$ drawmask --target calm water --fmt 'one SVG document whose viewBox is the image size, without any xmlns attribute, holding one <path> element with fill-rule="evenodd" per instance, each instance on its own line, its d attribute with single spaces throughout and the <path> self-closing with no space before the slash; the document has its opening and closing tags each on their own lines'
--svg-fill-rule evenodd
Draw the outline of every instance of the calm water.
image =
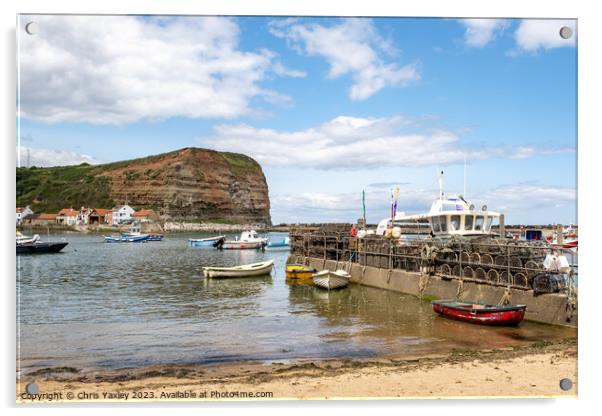
<svg viewBox="0 0 602 416">
<path fill-rule="evenodd" d="M 141 244 L 105 244 L 101 236 L 57 235 L 51 239 L 66 238 L 70 244 L 59 254 L 21 256 L 17 259 L 19 338 L 19 367 L 26 372 L 35 368 L 52 366 L 99 367 L 123 367 L 175 363 L 206 363 L 239 360 L 258 360 L 271 361 L 326 357 L 364 357 L 394 354 L 417 354 L 469 347 L 492 348 L 515 344 L 576 335 L 575 330 L 523 322 L 519 328 L 487 328 L 436 317 L 428 303 L 411 296 L 357 285 L 331 292 L 305 285 L 287 283 L 284 277 L 284 266 L 288 252 L 224 251 L 187 247 L 187 239 L 203 235 L 167 235 L 164 241 Z M 275 267 L 271 277 L 213 280 L 202 277 L 201 267 L 207 265 L 229 266 L 260 261 L 274 258 Z M 285 235 L 272 233 L 272 241 L 280 241 Z"/>
</svg>

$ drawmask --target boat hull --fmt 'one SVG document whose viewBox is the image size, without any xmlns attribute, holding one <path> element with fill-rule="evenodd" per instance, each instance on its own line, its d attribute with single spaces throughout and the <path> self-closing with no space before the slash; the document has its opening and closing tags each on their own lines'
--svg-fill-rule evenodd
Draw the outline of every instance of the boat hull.
<svg viewBox="0 0 602 416">
<path fill-rule="evenodd" d="M 312 276 L 312 280 L 315 286 L 326 289 L 330 290 L 335 289 L 346 287 L 349 283 L 349 275 L 326 270 L 321 272 L 316 273 Z"/>
<path fill-rule="evenodd" d="M 317 271 L 315 269 L 302 265 L 297 265 L 293 264 L 291 265 L 287 265 L 285 271 L 286 277 L 290 279 L 294 279 L 311 280 L 313 276 Z"/>
<path fill-rule="evenodd" d="M 146 242 L 148 239 L 148 235 L 144 235 L 140 236 L 105 236 L 104 238 L 106 243 L 139 243 Z"/>
<path fill-rule="evenodd" d="M 214 278 L 227 278 L 250 277 L 268 275 L 271 273 L 273 266 L 273 260 L 270 261 L 238 266 L 229 268 L 223 267 L 203 267 L 203 273 L 205 277 Z"/>
<path fill-rule="evenodd" d="M 471 302 L 449 301 L 433 301 L 432 305 L 435 312 L 443 316 L 462 321 L 467 322 L 484 325 L 505 326 L 516 326 L 523 320 L 526 309 L 526 305 L 511 305 L 505 306 L 487 305 Z"/>
<path fill-rule="evenodd" d="M 199 239 L 190 239 L 189 238 L 188 243 L 190 247 L 214 247 L 216 243 L 220 240 L 225 238 L 225 236 L 216 236 L 218 237 L 214 237 Z"/>
<path fill-rule="evenodd" d="M 265 242 L 261 241 L 257 242 L 251 242 L 231 241 L 225 241 L 221 247 L 222 249 L 231 250 L 259 249 L 264 246 Z"/>
<path fill-rule="evenodd" d="M 16 254 L 34 254 L 53 253 L 57 253 L 61 251 L 64 247 L 68 245 L 68 242 L 36 242 L 38 243 L 33 243 L 17 244 L 16 249 Z"/>
</svg>

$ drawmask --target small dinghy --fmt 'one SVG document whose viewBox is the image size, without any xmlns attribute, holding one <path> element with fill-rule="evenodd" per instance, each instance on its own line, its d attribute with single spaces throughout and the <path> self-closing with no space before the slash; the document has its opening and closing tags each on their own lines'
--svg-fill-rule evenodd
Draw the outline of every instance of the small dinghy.
<svg viewBox="0 0 602 416">
<path fill-rule="evenodd" d="M 260 276 L 270 274 L 272 270 L 274 261 L 270 260 L 268 261 L 251 264 L 232 267 L 203 267 L 203 273 L 205 277 L 214 278 L 228 278 L 245 277 Z"/>
<path fill-rule="evenodd" d="M 266 250 L 271 251 L 285 251 L 290 249 L 290 242 L 289 237 L 287 237 L 281 241 L 275 242 L 269 242 L 267 243 Z"/>
<path fill-rule="evenodd" d="M 484 304 L 476 302 L 453 300 L 440 300 L 438 301 L 433 301 L 432 304 L 434 311 L 441 315 L 454 319 L 472 323 L 487 325 L 510 326 L 517 325 L 523 320 L 526 309 L 526 305 L 496 305 Z"/>
<path fill-rule="evenodd" d="M 225 236 L 222 235 L 220 236 L 211 237 L 199 239 L 189 239 L 188 242 L 190 247 L 214 247 L 218 241 L 223 240 L 225 240 Z"/>
<path fill-rule="evenodd" d="M 290 279 L 303 279 L 307 280 L 312 279 L 313 274 L 317 273 L 316 269 L 308 267 L 304 265 L 296 264 L 287 264 L 285 271 L 286 277 Z"/>
<path fill-rule="evenodd" d="M 138 236 L 116 235 L 104 236 L 104 241 L 107 243 L 145 243 L 148 239 L 148 235 L 145 234 Z"/>
<path fill-rule="evenodd" d="M 324 270 L 317 273 L 313 274 L 312 278 L 314 285 L 328 290 L 340 288 L 347 286 L 349 282 L 350 276 L 346 271 L 342 270 L 332 271 L 328 270 Z"/>
</svg>

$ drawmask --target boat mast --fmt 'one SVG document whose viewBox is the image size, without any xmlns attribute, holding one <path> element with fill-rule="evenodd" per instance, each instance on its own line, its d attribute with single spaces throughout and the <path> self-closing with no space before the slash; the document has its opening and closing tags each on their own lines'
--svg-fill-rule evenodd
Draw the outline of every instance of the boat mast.
<svg viewBox="0 0 602 416">
<path fill-rule="evenodd" d="M 444 198 L 443 187 L 443 176 L 444 174 L 443 169 L 440 173 L 439 178 L 439 195 L 441 202 Z"/>
<path fill-rule="evenodd" d="M 467 163 L 466 156 L 464 156 L 464 176 L 463 197 L 466 201 L 466 188 L 467 170 Z"/>
</svg>

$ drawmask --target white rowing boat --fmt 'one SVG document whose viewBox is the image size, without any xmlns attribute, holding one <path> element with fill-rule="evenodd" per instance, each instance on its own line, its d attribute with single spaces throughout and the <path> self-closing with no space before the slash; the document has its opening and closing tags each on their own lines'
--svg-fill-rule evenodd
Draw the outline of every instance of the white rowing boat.
<svg viewBox="0 0 602 416">
<path fill-rule="evenodd" d="M 350 276 L 346 271 L 342 270 L 332 271 L 328 270 L 324 270 L 317 273 L 313 274 L 312 278 L 314 285 L 323 288 L 330 290 L 331 289 L 341 288 L 347 286 L 349 282 Z"/>
<path fill-rule="evenodd" d="M 244 277 L 258 276 L 270 274 L 272 270 L 274 261 L 270 260 L 268 261 L 251 264 L 232 267 L 203 267 L 203 273 L 205 277 L 214 278 L 221 278 Z"/>
</svg>

